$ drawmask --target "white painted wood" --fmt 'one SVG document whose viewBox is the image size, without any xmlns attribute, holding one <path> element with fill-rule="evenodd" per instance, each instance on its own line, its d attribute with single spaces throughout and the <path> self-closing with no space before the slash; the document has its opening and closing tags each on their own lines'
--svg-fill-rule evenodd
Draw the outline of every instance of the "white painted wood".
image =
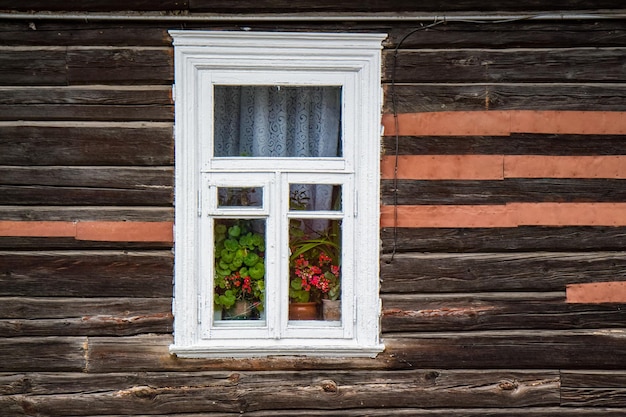
<svg viewBox="0 0 626 417">
<path fill-rule="evenodd" d="M 381 42 L 387 36 L 380 34 L 170 31 L 175 45 L 176 117 L 175 263 L 174 342 L 169 350 L 182 357 L 242 357 L 276 355 L 348 356 L 374 356 L 384 348 L 380 340 L 379 255 L 380 153 L 380 92 Z M 341 85 L 343 98 L 342 121 L 343 158 L 212 158 L 213 84 L 252 85 Z M 343 236 L 342 271 L 342 320 L 338 322 L 290 322 L 287 315 L 288 249 L 288 222 L 290 217 L 318 217 L 342 219 Z M 214 320 L 213 305 L 212 260 L 213 218 L 245 217 L 265 219 L 267 226 L 266 241 L 266 311 L 264 320 L 245 322 L 219 322 Z M 329 183 L 342 185 L 344 201 L 340 212 L 288 212 L 288 183 Z M 248 186 L 263 187 L 264 207 L 218 208 L 214 188 L 218 186 Z"/>
</svg>

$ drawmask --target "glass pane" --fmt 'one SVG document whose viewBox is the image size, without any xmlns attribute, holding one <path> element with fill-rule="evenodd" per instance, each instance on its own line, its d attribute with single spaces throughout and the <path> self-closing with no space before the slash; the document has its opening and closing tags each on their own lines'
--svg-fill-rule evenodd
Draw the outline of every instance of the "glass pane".
<svg viewBox="0 0 626 417">
<path fill-rule="evenodd" d="M 290 184 L 290 210 L 321 211 L 327 210 L 337 211 L 341 211 L 342 207 L 342 202 L 341 185 L 321 184 Z"/>
<path fill-rule="evenodd" d="M 214 86 L 214 157 L 338 157 L 342 155 L 341 122 L 341 86 Z"/>
<path fill-rule="evenodd" d="M 337 321 L 341 319 L 341 221 L 326 219 L 290 219 L 289 297 L 289 320 L 314 320 Z"/>
<path fill-rule="evenodd" d="M 262 187 L 218 187 L 218 208 L 227 207 L 262 207 L 262 203 L 263 191 Z"/>
<path fill-rule="evenodd" d="M 265 299 L 265 219 L 216 219 L 214 223 L 215 227 L 214 237 L 215 245 L 214 303 L 216 320 L 258 320 L 264 317 Z"/>
</svg>

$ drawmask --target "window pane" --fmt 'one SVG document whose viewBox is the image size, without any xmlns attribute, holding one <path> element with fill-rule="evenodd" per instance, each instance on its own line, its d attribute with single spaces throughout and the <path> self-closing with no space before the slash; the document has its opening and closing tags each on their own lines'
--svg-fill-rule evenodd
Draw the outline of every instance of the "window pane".
<svg viewBox="0 0 626 417">
<path fill-rule="evenodd" d="M 218 208 L 229 207 L 262 207 L 263 188 L 259 187 L 218 187 Z"/>
<path fill-rule="evenodd" d="M 290 184 L 290 210 L 321 211 L 342 211 L 342 202 L 341 185 L 321 184 Z"/>
<path fill-rule="evenodd" d="M 341 130 L 341 86 L 302 86 L 298 87 L 276 86 L 214 86 L 214 156 L 219 157 L 338 157 L 342 155 Z"/>
<path fill-rule="evenodd" d="M 290 219 L 289 297 L 289 320 L 316 320 L 337 321 L 341 320 L 341 310 L 340 306 L 341 292 L 341 221 L 326 219 Z M 304 303 L 308 303 L 312 310 L 308 316 L 300 310 L 305 308 Z"/>
<path fill-rule="evenodd" d="M 215 253 L 214 302 L 217 320 L 258 320 L 264 317 L 265 299 L 265 219 L 216 219 L 214 233 Z"/>
</svg>

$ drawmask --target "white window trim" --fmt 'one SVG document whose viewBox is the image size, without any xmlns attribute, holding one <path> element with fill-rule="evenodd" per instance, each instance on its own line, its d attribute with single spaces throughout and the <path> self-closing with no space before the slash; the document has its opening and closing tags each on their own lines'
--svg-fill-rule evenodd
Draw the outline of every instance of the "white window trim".
<svg viewBox="0 0 626 417">
<path fill-rule="evenodd" d="M 175 240 L 174 341 L 169 350 L 181 357 L 256 357 L 283 355 L 373 357 L 385 348 L 379 339 L 381 306 L 379 295 L 380 129 L 381 91 L 380 86 L 381 42 L 387 35 L 380 34 L 171 31 L 175 48 L 175 220 Z M 221 162 L 206 158 L 200 139 L 208 130 L 206 113 L 200 118 L 200 109 L 208 107 L 203 101 L 206 77 L 216 76 L 220 82 L 228 82 L 224 74 L 231 74 L 234 80 L 250 77 L 286 79 L 286 83 L 320 85 L 330 78 L 344 77 L 350 96 L 344 98 L 344 106 L 354 117 L 347 118 L 351 125 L 343 129 L 351 132 L 344 145 L 344 157 L 339 161 L 327 161 L 327 169 L 353 176 L 354 192 L 348 200 L 354 199 L 354 261 L 350 267 L 354 275 L 354 316 L 342 337 L 330 338 L 263 338 L 207 337 L 207 328 L 201 317 L 208 301 L 201 296 L 204 286 L 210 285 L 199 278 L 202 218 L 206 213 L 203 179 L 209 173 L 227 169 Z M 253 161 L 249 166 L 251 171 L 264 170 Z M 297 171 L 297 161 L 284 160 Z"/>
</svg>

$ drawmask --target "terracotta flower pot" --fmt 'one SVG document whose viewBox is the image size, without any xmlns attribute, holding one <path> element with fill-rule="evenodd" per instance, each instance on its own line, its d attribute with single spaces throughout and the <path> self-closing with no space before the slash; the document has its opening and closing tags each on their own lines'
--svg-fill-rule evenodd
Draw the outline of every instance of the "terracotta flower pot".
<svg viewBox="0 0 626 417">
<path fill-rule="evenodd" d="M 289 304 L 289 320 L 319 320 L 318 304 L 314 302 L 300 303 L 295 303 L 293 302 Z"/>
</svg>

